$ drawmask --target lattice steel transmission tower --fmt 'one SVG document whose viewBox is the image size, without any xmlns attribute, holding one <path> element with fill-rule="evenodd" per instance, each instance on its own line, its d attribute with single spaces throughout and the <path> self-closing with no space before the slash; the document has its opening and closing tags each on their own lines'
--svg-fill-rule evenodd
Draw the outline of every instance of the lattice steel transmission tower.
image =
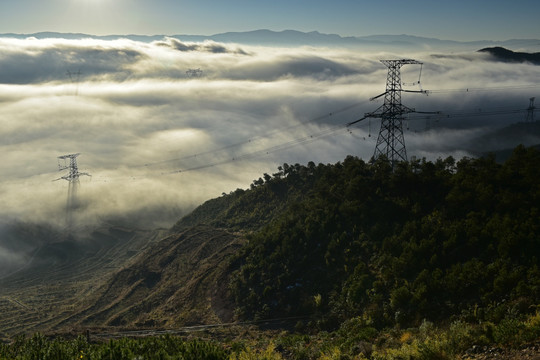
<svg viewBox="0 0 540 360">
<path fill-rule="evenodd" d="M 81 73 L 80 69 L 75 73 L 74 73 L 69 70 L 67 70 L 66 74 L 68 75 L 73 85 L 74 83 L 75 87 L 75 91 L 73 95 L 78 96 L 78 92 L 79 84 L 80 77 L 82 73 Z"/>
<path fill-rule="evenodd" d="M 403 129 L 404 114 L 416 111 L 401 104 L 401 91 L 424 93 L 428 93 L 423 90 L 418 91 L 406 90 L 402 90 L 401 73 L 401 66 L 409 64 L 417 64 L 422 65 L 422 62 L 411 59 L 401 59 L 399 60 L 379 60 L 388 67 L 388 71 L 385 92 L 371 99 L 371 101 L 384 95 L 384 101 L 383 105 L 373 112 L 365 114 L 365 117 L 381 118 L 381 125 L 374 153 L 374 159 L 384 154 L 391 162 L 393 166 L 396 161 L 406 161 L 407 157 Z"/>
<path fill-rule="evenodd" d="M 526 122 L 534 122 L 534 110 L 536 109 L 534 105 L 535 97 L 531 97 L 530 100 L 530 104 L 528 108 L 527 109 Z"/>
<path fill-rule="evenodd" d="M 78 207 L 77 198 L 77 191 L 80 184 L 79 181 L 79 177 L 83 175 L 86 176 L 91 176 L 90 174 L 83 172 L 79 172 L 76 158 L 81 154 L 78 153 L 74 154 L 63 155 L 58 157 L 58 165 L 59 171 L 68 170 L 70 172 L 66 175 L 54 180 L 55 181 L 63 179 L 69 182 L 68 190 L 68 194 L 66 206 L 66 217 L 67 227 L 70 228 L 73 224 L 73 211 Z"/>
<path fill-rule="evenodd" d="M 194 78 L 194 77 L 198 78 L 202 76 L 203 72 L 200 68 L 196 68 L 198 69 L 189 69 L 186 71 L 186 75 L 190 78 Z"/>
</svg>

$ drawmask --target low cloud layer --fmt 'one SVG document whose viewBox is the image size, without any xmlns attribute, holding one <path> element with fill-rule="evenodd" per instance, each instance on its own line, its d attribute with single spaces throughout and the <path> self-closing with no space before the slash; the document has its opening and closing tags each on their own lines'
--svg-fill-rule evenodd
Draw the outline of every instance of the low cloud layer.
<svg viewBox="0 0 540 360">
<path fill-rule="evenodd" d="M 205 41 L 201 43 L 185 42 L 175 38 L 170 38 L 168 37 L 161 41 L 157 41 L 153 43 L 154 45 L 168 47 L 175 50 L 183 52 L 189 52 L 193 51 L 200 52 L 207 52 L 215 54 L 220 54 L 229 53 L 233 54 L 248 55 L 245 51 L 240 48 L 233 49 L 229 47 L 222 44 L 211 41 Z"/>
<path fill-rule="evenodd" d="M 251 181 L 266 172 L 272 174 L 281 163 L 338 162 L 350 153 L 368 160 L 373 153 L 379 125 L 377 118 L 347 130 L 341 125 L 359 118 L 382 105 L 382 98 L 371 102 L 367 99 L 384 92 L 387 69 L 378 59 L 413 58 L 423 61 L 421 88 L 433 90 L 429 95 L 403 93 L 403 103 L 420 111 L 443 111 L 437 115 L 411 115 L 406 124 L 405 138 L 409 155 L 431 159 L 451 155 L 458 157 L 470 155 L 468 144 L 491 129 L 524 119 L 524 113 L 504 113 L 505 109 L 525 109 L 531 96 L 539 95 L 540 68 L 529 64 L 506 64 L 489 61 L 484 54 L 470 53 L 448 56 L 427 54 L 379 53 L 348 49 L 255 47 L 211 42 L 192 43 L 170 38 L 150 43 L 125 40 L 0 39 L 0 107 L 1 111 L 0 146 L 3 156 L 0 166 L 0 200 L 4 206 L 0 210 L 0 219 L 20 219 L 25 221 L 65 223 L 68 181 L 52 181 L 67 173 L 57 171 L 57 156 L 78 153 L 79 171 L 88 172 L 93 177 L 81 177 L 78 195 L 80 205 L 75 217 L 78 224 L 90 224 L 105 221 L 131 222 L 143 227 L 170 226 L 177 219 L 205 200 L 236 189 L 249 187 Z M 405 84 L 418 82 L 420 66 L 407 65 L 402 68 L 402 79 Z M 467 114 L 488 110 L 495 111 L 496 116 L 484 117 Z M 189 69 L 201 69 L 201 76 L 193 76 Z M 405 88 L 419 91 L 419 84 Z"/>
</svg>

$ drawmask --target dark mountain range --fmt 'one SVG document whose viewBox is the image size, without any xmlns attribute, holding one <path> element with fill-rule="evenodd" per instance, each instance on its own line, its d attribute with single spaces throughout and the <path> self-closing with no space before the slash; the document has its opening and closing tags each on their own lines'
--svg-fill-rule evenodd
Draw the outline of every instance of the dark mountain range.
<svg viewBox="0 0 540 360">
<path fill-rule="evenodd" d="M 495 60 L 505 62 L 510 62 L 519 63 L 528 62 L 533 64 L 540 65 L 540 52 L 535 53 L 515 52 L 502 47 L 492 47 L 479 50 L 479 52 L 489 53 Z"/>
<path fill-rule="evenodd" d="M 226 43 L 235 43 L 255 45 L 294 46 L 300 46 L 304 45 L 380 47 L 382 45 L 393 48 L 424 49 L 443 49 L 465 47 L 469 49 L 491 46 L 522 47 L 533 46 L 537 47 L 540 41 L 536 39 L 514 39 L 500 42 L 488 41 L 481 41 L 463 42 L 421 37 L 406 35 L 377 35 L 354 37 L 344 37 L 334 34 L 325 34 L 317 32 L 303 32 L 292 30 L 277 31 L 265 30 L 255 30 L 244 32 L 230 32 L 212 35 L 190 35 L 186 34 L 180 35 L 112 35 L 100 36 L 77 33 L 44 32 L 29 34 L 16 34 L 12 33 L 0 34 L 0 37 L 21 38 L 35 37 L 39 39 L 50 38 L 80 39 L 89 38 L 109 40 L 121 38 L 125 38 L 137 41 L 148 42 L 160 40 L 167 36 L 186 41 L 200 42 L 209 40 Z"/>
</svg>

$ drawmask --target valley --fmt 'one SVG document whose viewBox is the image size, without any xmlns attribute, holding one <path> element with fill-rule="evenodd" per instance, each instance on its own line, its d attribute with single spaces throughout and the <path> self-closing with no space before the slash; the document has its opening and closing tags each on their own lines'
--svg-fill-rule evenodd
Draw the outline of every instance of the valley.
<svg viewBox="0 0 540 360">
<path fill-rule="evenodd" d="M 44 244 L 36 250 L 32 259 L 24 268 L 0 280 L 0 311 L 2 315 L 0 319 L 0 337 L 9 338 L 20 333 L 28 333 L 55 329 L 76 313 L 84 304 L 95 296 L 98 289 L 113 273 L 132 262 L 138 253 L 160 239 L 165 231 L 142 231 L 110 226 L 95 230 L 83 239 L 68 237 Z"/>
</svg>

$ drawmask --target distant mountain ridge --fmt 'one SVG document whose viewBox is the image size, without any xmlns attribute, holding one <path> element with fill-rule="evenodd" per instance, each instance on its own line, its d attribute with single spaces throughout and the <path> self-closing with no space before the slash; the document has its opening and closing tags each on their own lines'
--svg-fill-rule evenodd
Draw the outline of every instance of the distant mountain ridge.
<svg viewBox="0 0 540 360">
<path fill-rule="evenodd" d="M 491 48 L 484 48 L 478 51 L 490 54 L 499 61 L 508 62 L 529 62 L 540 66 L 540 52 L 533 53 L 517 52 L 512 51 L 502 47 L 493 47 Z"/>
<path fill-rule="evenodd" d="M 293 30 L 275 31 L 263 29 L 244 32 L 229 32 L 210 35 L 191 35 L 187 34 L 171 35 L 139 35 L 135 34 L 119 35 L 112 34 L 102 36 L 78 33 L 41 32 L 29 34 L 20 34 L 10 33 L 0 34 L 0 37 L 6 37 L 22 39 L 32 37 L 39 39 L 50 38 L 81 39 L 88 38 L 108 40 L 123 38 L 137 41 L 148 42 L 156 41 L 168 37 L 197 42 L 208 40 L 227 43 L 237 43 L 253 45 L 276 45 L 289 46 L 314 45 L 337 46 L 378 46 L 385 45 L 394 47 L 421 48 L 427 47 L 431 48 L 436 47 L 462 46 L 479 47 L 497 46 L 514 47 L 538 46 L 540 41 L 536 39 L 513 39 L 499 42 L 485 40 L 465 42 L 450 40 L 444 40 L 408 35 L 373 35 L 356 37 L 352 36 L 342 36 L 335 34 L 326 34 L 315 31 L 309 32 L 304 32 Z"/>
</svg>

